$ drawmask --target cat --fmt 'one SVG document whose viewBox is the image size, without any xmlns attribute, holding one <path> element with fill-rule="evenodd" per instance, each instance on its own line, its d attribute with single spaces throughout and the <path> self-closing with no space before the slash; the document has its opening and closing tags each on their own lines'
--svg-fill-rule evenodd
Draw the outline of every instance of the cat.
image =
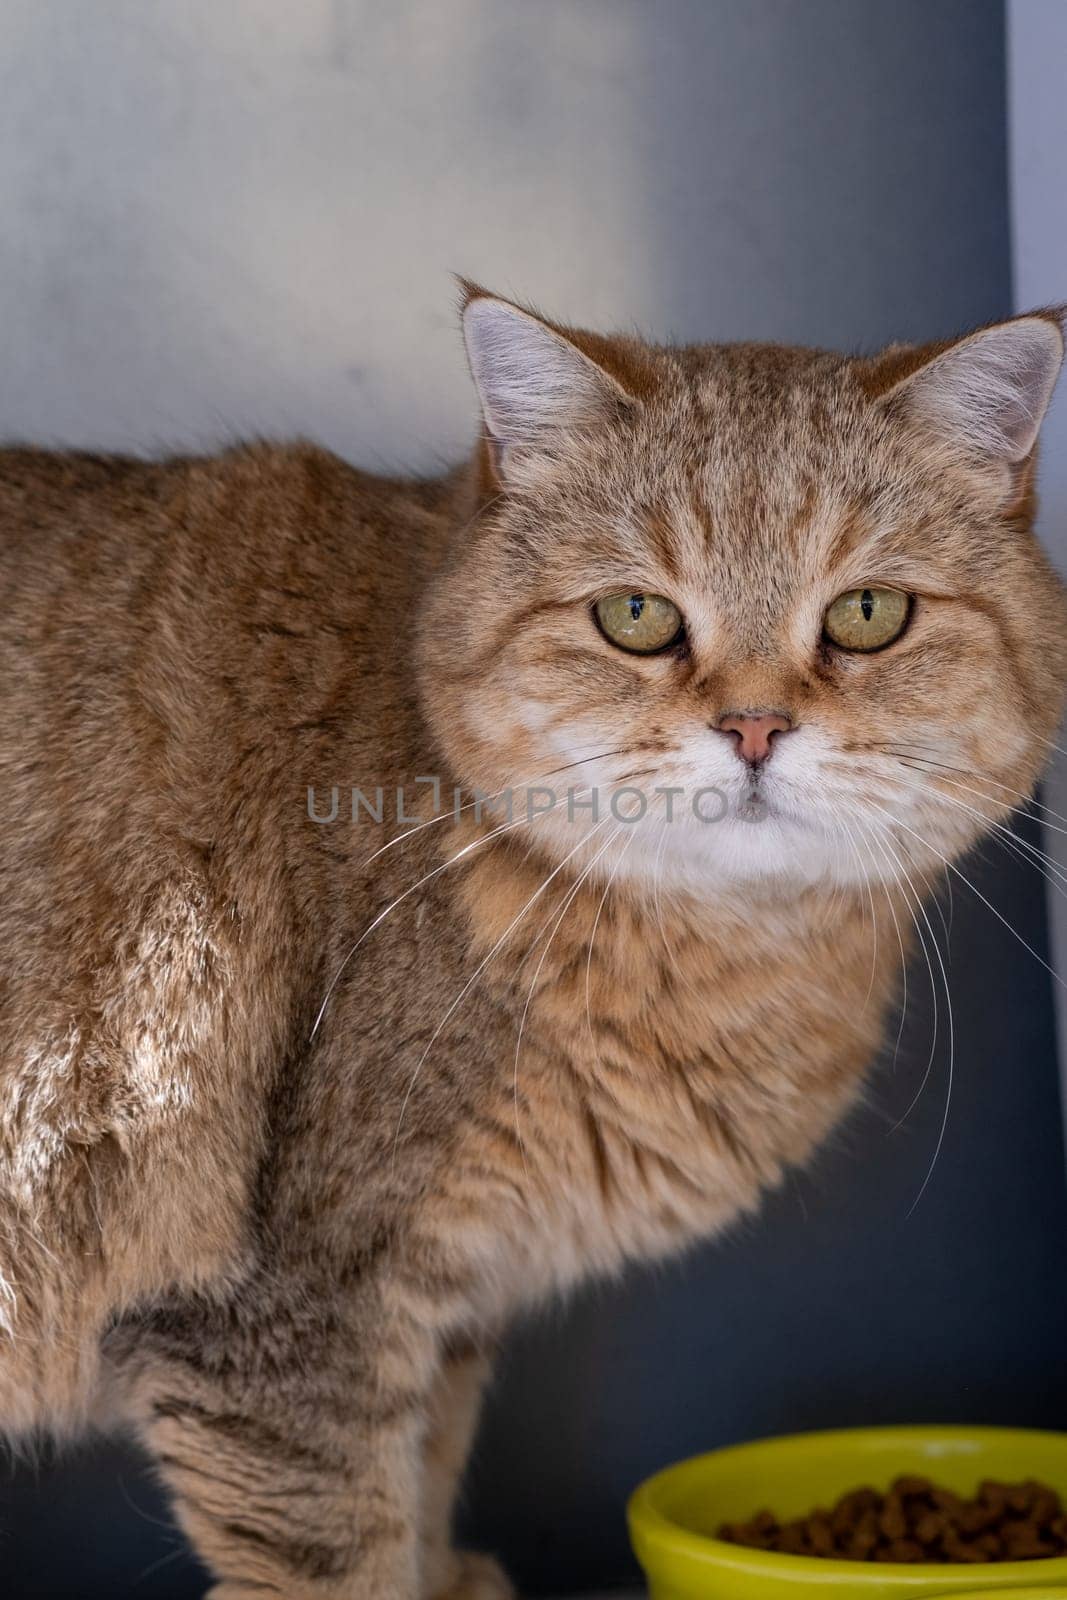
<svg viewBox="0 0 1067 1600">
<path fill-rule="evenodd" d="M 15 448 L 0 454 L 0 828 L 0 1422 L 10 1439 L 112 1424 L 137 1431 L 221 1600 L 500 1600 L 512 1590 L 491 1558 L 452 1551 L 450 1516 L 496 1339 L 515 1313 L 588 1277 L 681 1249 L 738 1217 L 815 1148 L 856 1098 L 894 1002 L 918 892 L 1032 792 L 1058 722 L 1067 670 L 1065 594 L 1033 537 L 1035 438 L 1064 354 L 1059 313 L 1040 310 L 947 342 L 860 358 L 759 344 L 672 348 L 574 330 L 466 284 L 461 323 L 485 426 L 469 463 L 434 482 L 371 477 L 304 443 L 157 462 Z"/>
</svg>

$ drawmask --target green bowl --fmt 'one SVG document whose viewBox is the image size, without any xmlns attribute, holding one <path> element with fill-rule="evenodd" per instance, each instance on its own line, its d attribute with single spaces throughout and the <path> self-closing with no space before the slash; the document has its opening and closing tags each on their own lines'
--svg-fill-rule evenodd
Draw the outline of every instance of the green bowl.
<svg viewBox="0 0 1067 1600">
<path fill-rule="evenodd" d="M 1034 1477 L 1048 1483 L 1067 1500 L 1067 1434 L 985 1427 L 919 1426 L 847 1430 L 782 1437 L 723 1449 L 671 1466 L 640 1485 L 629 1501 L 628 1516 L 632 1545 L 649 1581 L 651 1600 L 805 1600 L 830 1596 L 834 1600 L 950 1596 L 958 1599 L 992 1591 L 1036 1592 L 1067 1597 L 1067 1557 L 1011 1562 L 950 1565 L 873 1563 L 785 1555 L 749 1549 L 716 1539 L 715 1531 L 722 1522 L 745 1520 L 766 1506 L 784 1519 L 797 1517 L 862 1485 L 884 1490 L 898 1474 L 923 1474 L 960 1493 L 971 1494 L 983 1477 L 1011 1481 Z"/>
</svg>

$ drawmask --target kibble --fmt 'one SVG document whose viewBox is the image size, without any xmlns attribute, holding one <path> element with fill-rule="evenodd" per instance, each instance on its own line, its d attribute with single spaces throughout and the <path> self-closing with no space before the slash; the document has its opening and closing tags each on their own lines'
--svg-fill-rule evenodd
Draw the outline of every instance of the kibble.
<svg viewBox="0 0 1067 1600">
<path fill-rule="evenodd" d="M 721 1525 L 718 1536 L 728 1542 L 760 1550 L 825 1558 L 904 1563 L 967 1563 L 1035 1560 L 1067 1554 L 1067 1516 L 1059 1493 L 1032 1478 L 1015 1484 L 984 1480 L 969 1499 L 919 1476 L 910 1475 L 898 1477 L 884 1494 L 865 1486 L 844 1495 L 829 1509 L 818 1507 L 804 1517 L 782 1521 L 766 1509 L 747 1521 Z"/>
</svg>

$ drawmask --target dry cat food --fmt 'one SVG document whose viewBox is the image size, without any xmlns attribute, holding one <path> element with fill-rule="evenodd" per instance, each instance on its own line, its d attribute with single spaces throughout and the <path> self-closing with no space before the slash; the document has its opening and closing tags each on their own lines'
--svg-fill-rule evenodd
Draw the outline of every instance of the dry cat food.
<svg viewBox="0 0 1067 1600">
<path fill-rule="evenodd" d="M 841 1497 L 831 1509 L 818 1508 L 803 1517 L 781 1523 L 770 1511 L 762 1511 L 747 1522 L 723 1524 L 717 1536 L 732 1543 L 768 1551 L 827 1558 L 908 1563 L 965 1563 L 1033 1560 L 1067 1554 L 1067 1519 L 1059 1493 L 1032 1478 L 1015 1484 L 984 1480 L 969 1500 L 920 1476 L 899 1476 L 885 1493 L 861 1487 Z"/>
</svg>

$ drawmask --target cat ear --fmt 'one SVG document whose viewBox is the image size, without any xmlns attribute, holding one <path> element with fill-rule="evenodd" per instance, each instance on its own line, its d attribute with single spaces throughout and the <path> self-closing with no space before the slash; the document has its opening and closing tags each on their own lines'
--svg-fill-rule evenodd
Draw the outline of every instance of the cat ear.
<svg viewBox="0 0 1067 1600">
<path fill-rule="evenodd" d="M 1064 353 L 1064 338 L 1056 315 L 1039 313 L 1020 317 L 969 335 L 933 357 L 894 385 L 884 397 L 905 408 L 922 427 L 962 446 L 980 460 L 1010 470 L 1030 456 L 1059 373 Z"/>
<path fill-rule="evenodd" d="M 623 386 L 561 331 L 516 306 L 465 283 L 466 300 L 461 316 L 469 364 L 480 398 L 485 425 L 503 463 L 509 451 L 546 442 L 554 433 L 590 427 L 605 421 L 634 402 Z"/>
</svg>

